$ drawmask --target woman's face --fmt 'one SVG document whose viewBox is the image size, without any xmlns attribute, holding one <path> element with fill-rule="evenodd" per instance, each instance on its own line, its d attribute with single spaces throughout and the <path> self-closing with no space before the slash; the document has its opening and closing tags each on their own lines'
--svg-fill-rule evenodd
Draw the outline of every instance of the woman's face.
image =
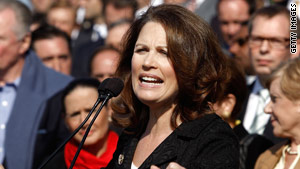
<svg viewBox="0 0 300 169">
<path fill-rule="evenodd" d="M 134 52 L 131 63 L 132 65 L 132 83 L 134 92 L 138 99 L 143 103 L 150 107 L 156 107 L 165 106 L 165 104 L 169 104 L 174 103 L 174 100 L 178 92 L 178 85 L 175 72 L 171 62 L 167 55 L 168 51 L 167 50 L 166 33 L 164 29 L 161 24 L 154 22 L 147 22 L 142 29 L 135 45 Z"/>
<path fill-rule="evenodd" d="M 68 127 L 71 132 L 73 132 L 81 124 L 92 108 L 98 97 L 97 89 L 90 87 L 77 87 L 66 96 L 64 102 L 66 110 L 66 116 L 65 120 Z M 108 129 L 109 124 L 108 119 L 108 109 L 105 105 L 101 111 L 99 115 L 92 126 L 84 145 L 86 146 L 95 144 L 102 139 L 105 139 Z M 78 133 L 73 138 L 79 143 L 82 139 L 89 124 L 91 120 L 94 116 L 92 115 L 90 118 Z M 99 107 L 97 107 L 94 113 L 95 114 Z"/>
<path fill-rule="evenodd" d="M 273 80 L 270 86 L 270 92 L 271 100 L 266 106 L 264 110 L 267 114 L 271 114 L 271 121 L 274 128 L 273 131 L 274 135 L 278 136 L 279 137 L 285 137 L 290 138 L 299 134 L 300 126 L 300 106 L 299 101 L 295 102 L 288 99 L 282 92 L 280 88 L 280 78 L 275 78 L 277 79 Z"/>
</svg>

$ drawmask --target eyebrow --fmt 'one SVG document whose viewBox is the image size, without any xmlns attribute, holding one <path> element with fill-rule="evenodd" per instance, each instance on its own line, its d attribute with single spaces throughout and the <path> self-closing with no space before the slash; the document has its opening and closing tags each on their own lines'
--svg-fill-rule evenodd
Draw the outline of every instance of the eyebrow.
<svg viewBox="0 0 300 169">
<path fill-rule="evenodd" d="M 136 43 L 135 47 L 144 46 L 148 46 L 148 45 L 137 43 Z M 158 46 L 155 47 L 166 48 L 167 48 L 167 46 L 158 45 Z"/>
</svg>

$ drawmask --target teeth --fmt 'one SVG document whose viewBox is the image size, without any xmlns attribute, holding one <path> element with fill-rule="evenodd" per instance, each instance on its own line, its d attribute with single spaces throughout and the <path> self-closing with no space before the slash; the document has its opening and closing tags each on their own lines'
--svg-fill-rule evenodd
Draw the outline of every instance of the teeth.
<svg viewBox="0 0 300 169">
<path fill-rule="evenodd" d="M 142 80 L 145 81 L 159 81 L 157 79 L 149 77 L 142 77 Z"/>
<path fill-rule="evenodd" d="M 151 83 L 157 85 L 161 84 L 163 82 L 161 80 L 151 77 L 141 77 L 141 78 L 142 83 Z"/>
</svg>

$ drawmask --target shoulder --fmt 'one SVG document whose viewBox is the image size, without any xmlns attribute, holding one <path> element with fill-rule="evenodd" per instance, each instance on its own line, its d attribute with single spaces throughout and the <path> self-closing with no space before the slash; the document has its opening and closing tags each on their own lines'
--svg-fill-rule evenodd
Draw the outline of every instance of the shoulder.
<svg viewBox="0 0 300 169">
<path fill-rule="evenodd" d="M 197 168 L 201 167 L 206 168 L 238 168 L 239 160 L 239 146 L 237 138 L 228 124 L 221 119 L 218 115 L 214 114 L 210 114 L 198 119 L 194 120 L 183 124 L 179 127 L 180 131 L 178 131 L 178 139 L 181 144 L 180 148 L 177 148 L 179 152 L 182 148 L 186 149 L 180 158 L 184 160 L 186 155 L 190 158 L 194 158 L 194 162 L 190 162 L 185 166 L 191 166 L 188 168 Z M 187 158 L 186 161 L 190 161 Z"/>
<path fill-rule="evenodd" d="M 205 134 L 206 136 L 211 134 L 214 135 L 220 133 L 226 133 L 233 136 L 234 135 L 233 131 L 228 124 L 221 119 L 218 115 L 214 114 L 208 114 L 196 120 L 195 120 L 183 123 L 180 127 L 179 125 L 179 129 L 178 133 L 181 135 L 187 135 L 191 137 L 196 137 L 200 135 Z M 188 132 L 185 131 L 190 131 Z"/>
<path fill-rule="evenodd" d="M 55 94 L 60 91 L 68 85 L 73 79 L 71 76 L 64 75 L 46 67 L 45 66 L 45 71 L 47 91 L 48 91 L 49 96 L 53 96 Z"/>
<path fill-rule="evenodd" d="M 273 146 L 262 153 L 257 160 L 256 164 L 255 165 L 255 169 L 265 168 L 263 167 L 265 166 L 270 167 L 270 165 L 275 165 L 281 156 L 282 152 L 282 150 L 287 143 L 287 141 L 285 141 L 280 143 L 279 143 Z"/>
</svg>

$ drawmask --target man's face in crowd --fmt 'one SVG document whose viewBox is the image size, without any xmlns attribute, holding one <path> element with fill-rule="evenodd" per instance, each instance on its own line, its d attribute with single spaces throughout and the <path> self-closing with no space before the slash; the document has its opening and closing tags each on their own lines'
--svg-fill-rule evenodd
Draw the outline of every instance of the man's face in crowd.
<svg viewBox="0 0 300 169">
<path fill-rule="evenodd" d="M 29 36 L 19 37 L 17 36 L 16 31 L 17 24 L 16 17 L 14 13 L 11 9 L 5 9 L 1 11 L 0 12 L 0 72 L 4 72 L 9 70 L 7 69 L 11 69 L 14 67 L 19 67 L 16 65 L 22 64 L 24 60 L 22 56 L 27 50 L 29 46 L 30 40 Z"/>
<path fill-rule="evenodd" d="M 253 24 L 252 32 L 250 34 L 250 42 L 249 40 L 251 62 L 257 75 L 262 76 L 270 74 L 282 61 L 286 61 L 290 58 L 289 41 L 289 33 L 290 35 L 289 26 L 289 21 L 287 17 L 283 15 L 277 15 L 271 18 L 268 18 L 264 16 L 258 16 L 254 19 Z"/>
<path fill-rule="evenodd" d="M 36 53 L 40 58 L 42 61 L 46 66 L 64 74 L 69 75 L 70 75 L 71 67 L 71 54 L 68 45 L 67 41 L 64 38 L 60 37 L 53 37 L 55 38 L 48 39 L 44 39 L 35 41 L 33 47 Z"/>
<path fill-rule="evenodd" d="M 249 13 L 249 7 L 246 1 L 244 0 L 221 0 L 219 4 L 218 11 L 218 18 L 220 22 L 220 27 L 223 38 L 227 44 L 231 43 L 232 39 L 240 30 L 242 26 L 246 26 L 250 16 Z"/>
</svg>

